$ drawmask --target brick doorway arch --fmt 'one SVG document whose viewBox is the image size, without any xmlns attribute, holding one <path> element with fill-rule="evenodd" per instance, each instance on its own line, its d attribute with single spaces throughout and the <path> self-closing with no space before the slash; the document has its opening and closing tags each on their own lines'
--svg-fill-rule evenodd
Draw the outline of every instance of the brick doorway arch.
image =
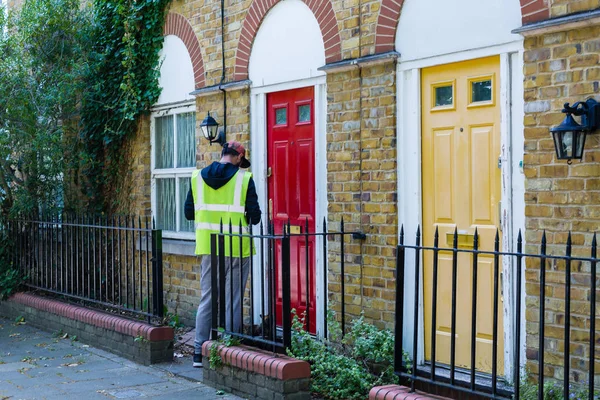
<svg viewBox="0 0 600 400">
<path fill-rule="evenodd" d="M 200 45 L 195 33 L 189 21 L 183 16 L 177 13 L 169 12 L 167 16 L 163 32 L 163 36 L 173 35 L 182 40 L 188 51 L 193 68 L 195 87 L 197 89 L 205 86 L 205 74 L 203 60 Z"/>
<path fill-rule="evenodd" d="M 395 38 L 401 12 L 402 6 L 405 0 L 382 0 L 380 11 L 377 22 L 376 33 L 376 53 L 381 53 L 395 50 Z M 522 20 L 522 24 L 532 23 L 549 18 L 549 11 L 548 0 L 520 0 Z"/>
<path fill-rule="evenodd" d="M 251 51 L 253 43 L 259 28 L 265 16 L 272 7 L 280 2 L 277 0 L 253 0 L 252 4 L 249 9 L 243 24 L 241 33 L 236 52 L 234 75 L 234 80 L 242 80 L 248 78 L 248 68 Z M 341 44 L 337 20 L 330 0 L 304 0 L 304 2 L 310 9 L 313 13 L 319 25 L 325 47 L 325 53 L 326 63 L 338 62 L 341 58 Z"/>
</svg>

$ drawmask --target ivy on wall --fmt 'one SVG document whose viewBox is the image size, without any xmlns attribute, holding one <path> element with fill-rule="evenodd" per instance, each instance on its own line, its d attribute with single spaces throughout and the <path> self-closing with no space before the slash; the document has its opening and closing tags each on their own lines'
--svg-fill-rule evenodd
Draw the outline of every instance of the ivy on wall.
<svg viewBox="0 0 600 400">
<path fill-rule="evenodd" d="M 84 182 L 80 182 L 84 188 L 85 197 L 89 200 L 88 205 L 98 211 L 109 211 L 119 208 L 117 192 L 121 190 L 124 183 L 123 165 L 126 160 L 126 143 L 136 132 L 139 117 L 148 112 L 158 99 L 160 92 L 158 84 L 159 72 L 159 52 L 162 47 L 166 10 L 170 0 L 94 0 L 93 17 L 95 24 L 93 31 L 93 51 L 91 57 L 88 89 L 84 95 L 81 115 L 82 135 L 83 142 L 80 154 L 80 169 L 85 177 Z"/>
<path fill-rule="evenodd" d="M 21 211 L 27 213 L 65 209 L 73 211 L 110 212 L 122 207 L 118 203 L 126 174 L 128 140 L 136 134 L 141 115 L 148 112 L 159 96 L 159 54 L 163 41 L 163 27 L 169 0 L 92 0 L 90 4 L 75 0 L 25 0 L 19 8 L 13 8 L 6 14 L 0 5 L 0 129 L 0 216 Z"/>
</svg>

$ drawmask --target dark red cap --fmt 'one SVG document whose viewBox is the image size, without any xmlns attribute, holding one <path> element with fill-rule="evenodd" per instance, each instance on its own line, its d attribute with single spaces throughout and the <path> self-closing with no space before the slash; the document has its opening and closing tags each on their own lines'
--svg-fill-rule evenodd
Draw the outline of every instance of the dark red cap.
<svg viewBox="0 0 600 400">
<path fill-rule="evenodd" d="M 228 149 L 233 150 L 239 154 L 242 155 L 242 160 L 240 166 L 242 168 L 247 168 L 251 165 L 249 161 L 245 158 L 246 152 L 245 148 L 240 142 L 234 141 L 230 141 L 226 143 L 225 142 L 224 149 Z"/>
</svg>

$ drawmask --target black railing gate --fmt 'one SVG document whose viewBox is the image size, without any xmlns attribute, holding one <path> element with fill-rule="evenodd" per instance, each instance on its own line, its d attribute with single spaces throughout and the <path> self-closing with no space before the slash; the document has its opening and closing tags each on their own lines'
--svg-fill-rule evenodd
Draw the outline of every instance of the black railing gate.
<svg viewBox="0 0 600 400">
<path fill-rule="evenodd" d="M 564 301 L 563 398 L 568 399 L 571 392 L 571 350 L 571 278 L 573 262 L 589 265 L 591 278 L 589 324 L 589 355 L 587 359 L 589 367 L 587 387 L 589 399 L 594 399 L 596 316 L 597 243 L 595 234 L 592 239 L 589 257 L 576 257 L 572 255 L 572 243 L 570 233 L 565 246 L 565 256 L 547 254 L 546 233 L 542 235 L 539 254 L 523 254 L 523 239 L 519 231 L 515 252 L 500 252 L 499 247 L 499 235 L 497 231 L 493 251 L 480 250 L 476 230 L 472 249 L 461 248 L 458 244 L 458 232 L 454 231 L 452 247 L 446 248 L 439 247 L 439 236 L 436 228 L 433 246 L 429 247 L 421 244 L 421 233 L 418 227 L 414 245 L 404 244 L 404 230 L 402 226 L 397 250 L 396 281 L 395 373 L 405 379 L 413 391 L 419 383 L 494 399 L 520 399 L 520 383 L 523 378 L 521 364 L 521 347 L 526 345 L 521 329 L 523 302 L 522 293 L 524 289 L 522 278 L 524 263 L 532 270 L 539 266 L 539 293 L 527 293 L 531 296 L 539 295 L 539 310 L 537 356 L 529 361 L 538 361 L 538 373 L 533 378 L 538 386 L 538 399 L 544 399 L 544 382 L 548 380 L 544 373 L 546 342 L 545 328 L 547 324 L 546 307 L 546 273 L 550 263 L 554 266 L 564 263 L 564 298 L 558 300 Z M 481 254 L 493 258 L 493 333 L 491 374 L 476 369 L 476 325 L 480 312 L 477 307 L 477 282 L 478 258 Z M 499 327 L 499 310 L 500 257 L 511 258 L 507 264 L 514 268 L 516 286 L 514 306 L 511 324 L 514 350 L 510 361 L 513 367 L 513 374 L 509 377 L 498 377 L 498 345 L 503 327 Z M 414 361 L 421 344 L 425 345 L 425 338 L 419 335 L 419 316 L 427 314 L 419 312 L 419 297 L 422 293 L 422 255 L 426 252 L 432 252 L 431 334 L 430 341 L 430 359 L 418 365 L 414 362 L 409 371 L 404 364 L 402 346 L 404 329 L 412 332 L 412 353 Z M 447 252 L 452 254 L 450 357 L 450 365 L 443 365 L 437 361 L 436 326 L 438 296 L 439 252 Z M 462 369 L 456 366 L 456 341 L 457 283 L 458 271 L 462 268 L 473 268 L 470 315 L 471 327 L 470 368 Z M 414 257 L 414 282 L 405 282 L 405 270 L 409 263 L 410 257 Z M 404 317 L 405 301 L 409 301 L 414 308 L 414 316 L 410 321 Z M 473 264 L 459 265 L 457 256 L 462 253 L 470 255 Z M 404 297 L 404 289 L 409 285 L 414 285 L 414 299 Z M 553 268 L 554 273 L 561 268 Z M 468 312 L 463 308 L 460 312 Z"/>
</svg>

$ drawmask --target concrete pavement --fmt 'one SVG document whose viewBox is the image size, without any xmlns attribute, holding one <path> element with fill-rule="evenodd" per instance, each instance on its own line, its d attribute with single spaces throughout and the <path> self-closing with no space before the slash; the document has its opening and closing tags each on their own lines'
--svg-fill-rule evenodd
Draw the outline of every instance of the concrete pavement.
<svg viewBox="0 0 600 400">
<path fill-rule="evenodd" d="M 189 355 L 177 358 L 171 363 L 158 364 L 151 366 L 144 366 L 87 345 L 69 336 L 67 332 L 45 332 L 29 325 L 27 321 L 17 322 L 0 317 L 0 400 L 35 399 L 57 400 L 62 399 L 128 399 L 141 398 L 186 400 L 191 399 L 215 399 L 242 400 L 238 396 L 220 392 L 213 388 L 202 384 L 202 369 L 191 368 L 192 361 Z"/>
</svg>

